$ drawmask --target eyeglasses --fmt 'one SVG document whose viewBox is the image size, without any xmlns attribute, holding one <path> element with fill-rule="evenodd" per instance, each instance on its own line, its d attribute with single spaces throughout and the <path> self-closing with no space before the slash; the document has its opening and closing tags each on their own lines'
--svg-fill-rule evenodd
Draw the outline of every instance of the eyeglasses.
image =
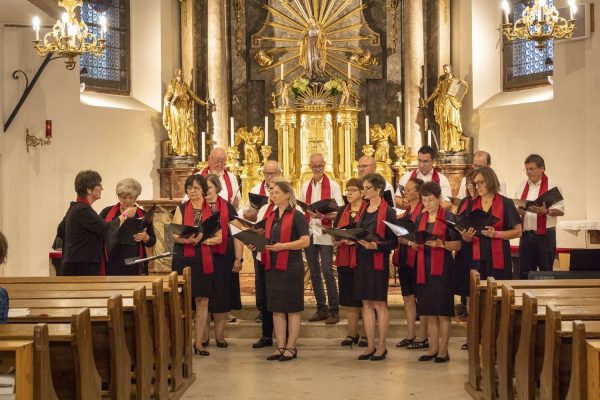
<svg viewBox="0 0 600 400">
<path fill-rule="evenodd" d="M 192 186 L 187 188 L 188 191 L 199 191 L 203 188 L 196 186 Z"/>
<path fill-rule="evenodd" d="M 364 185 L 363 188 L 364 191 L 366 192 L 374 187 L 372 186 L 368 186 Z"/>
<path fill-rule="evenodd" d="M 103 189 L 103 187 L 101 183 L 94 186 L 96 188 L 97 187 L 101 187 L 99 188 Z"/>
<path fill-rule="evenodd" d="M 277 175 L 279 173 L 277 172 L 269 172 L 263 171 L 263 174 L 266 178 L 267 176 L 269 177 L 273 177 Z"/>
<path fill-rule="evenodd" d="M 485 181 L 481 180 L 478 180 L 473 182 L 474 186 L 479 187 L 485 185 Z"/>
<path fill-rule="evenodd" d="M 325 166 L 323 165 L 312 165 L 309 167 L 313 170 L 319 170 L 324 169 Z"/>
<path fill-rule="evenodd" d="M 364 164 L 360 165 L 359 163 L 358 168 L 359 169 L 366 169 L 370 167 L 376 165 L 374 164 Z"/>
</svg>

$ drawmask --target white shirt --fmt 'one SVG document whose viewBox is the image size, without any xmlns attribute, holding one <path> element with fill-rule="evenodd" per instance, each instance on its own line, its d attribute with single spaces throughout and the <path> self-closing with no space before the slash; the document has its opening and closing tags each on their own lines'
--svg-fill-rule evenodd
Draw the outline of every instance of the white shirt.
<svg viewBox="0 0 600 400">
<path fill-rule="evenodd" d="M 261 186 L 263 185 L 264 181 L 261 182 L 251 188 L 250 193 L 256 194 L 260 194 Z M 269 196 L 269 186 L 265 184 L 264 191 L 265 189 L 265 195 L 268 196 Z"/>
<path fill-rule="evenodd" d="M 463 177 L 461 181 L 458 193 L 458 198 L 461 199 L 465 198 L 467 196 L 466 181 L 466 177 Z M 500 184 L 499 193 L 504 195 L 508 193 L 506 189 L 506 185 L 505 182 L 501 181 L 500 180 Z"/>
<path fill-rule="evenodd" d="M 539 197 L 539 193 L 541 185 L 541 179 L 536 185 L 529 180 L 526 180 L 519 185 L 515 194 L 515 199 L 520 199 L 526 184 L 530 185 L 526 200 L 535 200 Z M 523 231 L 537 231 L 537 214 L 532 212 L 526 212 L 523 221 Z M 546 228 L 555 228 L 557 223 L 557 217 L 553 216 L 547 215 L 546 224 Z M 565 210 L 564 199 L 549 208 L 558 210 L 564 213 Z M 556 186 L 563 195 L 562 189 L 552 180 L 548 178 L 548 190 L 549 190 Z"/>
<path fill-rule="evenodd" d="M 313 239 L 313 244 L 333 246 L 333 241 L 330 235 L 323 234 L 320 228 L 316 227 L 322 223 L 320 219 L 310 218 L 309 231 Z M 315 184 L 312 179 L 302 184 L 301 192 L 299 194 L 299 200 L 307 203 L 306 195 L 309 184 L 312 184 L 312 195 L 310 201 L 311 204 L 321 200 L 321 190 L 323 179 Z M 340 207 L 344 204 L 340 186 L 333 179 L 329 178 L 331 193 L 331 198 L 335 200 Z"/>
<path fill-rule="evenodd" d="M 439 176 L 441 191 L 442 200 L 448 201 L 451 196 L 452 198 L 452 192 L 450 184 L 448 178 L 444 175 L 438 172 Z M 400 188 L 405 186 L 412 175 L 412 170 L 404 174 L 401 178 L 399 182 L 399 186 L 396 192 L 396 196 L 401 196 Z M 423 180 L 425 183 L 431 181 L 433 177 L 433 168 L 428 175 L 423 175 L 419 170 L 417 173 L 416 178 Z"/>
<path fill-rule="evenodd" d="M 219 180 L 221 184 L 222 189 L 219 194 L 223 199 L 233 204 L 233 199 L 241 197 L 239 192 L 240 188 L 237 179 L 235 175 L 228 171 L 223 171 L 228 174 L 231 182 L 232 190 L 232 198 L 228 200 L 228 193 L 227 188 L 224 177 L 224 173 L 220 175 L 215 173 L 215 175 L 219 176 Z M 182 203 L 185 203 L 189 198 L 187 194 L 185 194 Z M 201 170 L 195 174 L 201 175 Z M 208 174 L 212 173 L 209 169 Z"/>
</svg>

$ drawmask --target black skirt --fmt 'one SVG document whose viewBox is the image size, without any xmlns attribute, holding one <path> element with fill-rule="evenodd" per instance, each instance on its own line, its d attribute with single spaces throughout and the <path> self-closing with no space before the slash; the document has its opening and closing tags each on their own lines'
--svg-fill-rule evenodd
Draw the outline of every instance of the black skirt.
<svg viewBox="0 0 600 400">
<path fill-rule="evenodd" d="M 181 275 L 185 267 L 190 266 L 191 268 L 192 294 L 192 298 L 201 297 L 209 298 L 214 282 L 213 273 L 205 274 L 203 272 L 202 258 L 199 249 L 196 249 L 196 253 L 194 257 L 190 258 L 182 257 L 173 257 L 172 266 L 172 271 L 174 271 Z M 176 254 L 183 254 L 183 245 L 174 244 Z"/>
<path fill-rule="evenodd" d="M 432 276 L 430 266 L 430 251 L 426 249 L 425 256 L 425 262 L 426 284 L 416 284 L 417 310 L 418 314 L 424 316 L 446 316 L 450 317 L 454 316 L 454 303 L 452 277 L 452 257 L 449 252 L 446 252 L 444 270 L 441 276 Z"/>
<path fill-rule="evenodd" d="M 398 269 L 398 274 L 402 296 L 408 296 L 415 295 L 416 276 L 415 272 L 415 268 L 412 268 L 405 265 L 401 265 Z"/>
<path fill-rule="evenodd" d="M 383 301 L 387 301 L 388 288 L 389 282 L 389 263 L 386 256 L 384 264 L 384 269 L 380 271 L 376 271 L 371 263 L 368 264 L 359 262 L 354 274 L 355 280 L 355 288 L 357 296 L 360 300 Z"/>
<path fill-rule="evenodd" d="M 288 264 L 286 271 L 279 271 L 272 267 L 266 274 L 267 309 L 271 312 L 286 313 L 291 313 L 302 312 L 304 309 L 304 267 L 303 263 L 293 262 Z"/>
<path fill-rule="evenodd" d="M 357 295 L 355 288 L 355 279 L 354 277 L 356 268 L 354 269 L 347 267 L 338 267 L 337 270 L 338 274 L 339 292 L 339 302 L 341 306 L 348 307 L 362 307 L 362 302 Z"/>
<path fill-rule="evenodd" d="M 230 263 L 229 257 L 226 255 L 213 254 L 214 266 L 213 278 L 214 282 L 209 298 L 209 312 L 214 313 L 223 313 L 228 312 L 233 309 L 241 309 L 241 301 L 239 281 L 239 274 L 232 272 L 233 263 Z"/>
<path fill-rule="evenodd" d="M 454 294 L 461 296 L 469 296 L 470 286 L 470 271 L 473 267 L 472 254 L 472 244 L 462 240 L 461 251 L 457 252 L 452 271 L 453 278 Z"/>
</svg>

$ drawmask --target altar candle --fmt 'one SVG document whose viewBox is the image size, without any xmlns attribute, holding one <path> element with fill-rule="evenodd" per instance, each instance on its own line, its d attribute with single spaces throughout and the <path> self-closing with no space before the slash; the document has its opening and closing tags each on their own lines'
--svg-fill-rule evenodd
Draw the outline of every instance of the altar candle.
<svg viewBox="0 0 600 400">
<path fill-rule="evenodd" d="M 546 5 L 546 0 L 540 0 L 539 3 L 539 10 L 538 21 L 542 21 L 543 19 L 543 7 L 547 6 Z"/>
<path fill-rule="evenodd" d="M 268 132 L 269 127 L 268 116 L 265 116 L 265 130 L 264 128 L 265 136 L 265 146 L 268 146 Z"/>
<path fill-rule="evenodd" d="M 284 64 L 281 64 L 280 67 L 280 80 L 283 81 L 284 79 Z"/>
<path fill-rule="evenodd" d="M 397 142 L 398 146 L 401 146 L 402 144 L 401 134 L 400 127 L 400 117 L 398 116 L 396 116 L 396 124 L 397 138 Z"/>
<path fill-rule="evenodd" d="M 36 37 L 36 41 L 39 41 L 40 22 L 40 18 L 36 16 L 33 19 L 33 28 L 35 32 Z"/>
<path fill-rule="evenodd" d="M 47 139 L 51 139 L 52 137 L 52 120 L 46 120 L 45 131 L 45 136 Z"/>
<path fill-rule="evenodd" d="M 365 117 L 366 141 L 366 145 L 369 145 L 370 143 L 369 130 L 370 132 L 369 123 L 369 115 L 366 115 Z"/>
<path fill-rule="evenodd" d="M 574 17 L 577 10 L 577 7 L 575 3 L 575 0 L 569 0 L 570 15 L 570 19 L 573 20 L 574 20 Z"/>
<path fill-rule="evenodd" d="M 347 73 L 348 80 L 351 80 L 352 77 L 351 72 L 351 64 L 352 63 L 348 62 L 347 69 L 348 70 Z"/>
<path fill-rule="evenodd" d="M 505 24 L 509 24 L 509 14 L 510 10 L 509 5 L 507 0 L 503 0 L 502 3 L 502 9 L 504 10 L 504 14 Z"/>
<path fill-rule="evenodd" d="M 432 138 L 431 135 L 432 131 L 430 130 L 428 130 L 428 139 L 427 143 L 430 147 L 431 145 Z"/>
<path fill-rule="evenodd" d="M 201 136 L 201 158 L 202 162 L 205 162 L 206 154 L 206 132 L 204 131 L 202 131 Z"/>
<path fill-rule="evenodd" d="M 230 146 L 233 147 L 234 145 L 234 117 L 230 117 Z"/>
</svg>

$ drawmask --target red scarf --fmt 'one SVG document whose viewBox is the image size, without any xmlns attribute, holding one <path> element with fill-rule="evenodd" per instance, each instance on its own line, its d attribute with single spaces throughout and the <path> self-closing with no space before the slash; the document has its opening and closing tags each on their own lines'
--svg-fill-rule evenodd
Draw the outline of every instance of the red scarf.
<svg viewBox="0 0 600 400">
<path fill-rule="evenodd" d="M 537 228 L 536 233 L 539 235 L 545 235 L 546 231 L 547 215 L 543 215 L 537 214 Z M 541 183 L 538 195 L 538 197 L 547 192 L 548 190 L 548 179 L 544 172 L 542 176 Z M 529 180 L 525 185 L 523 192 L 521 196 L 521 200 L 526 200 L 529 192 Z"/>
<path fill-rule="evenodd" d="M 439 174 L 437 170 L 433 169 L 433 172 L 431 181 L 435 182 L 439 184 L 440 184 L 440 179 Z M 413 171 L 410 177 L 412 179 L 417 178 L 418 170 L 419 169 L 417 169 Z"/>
<path fill-rule="evenodd" d="M 330 181 L 327 175 L 323 175 L 322 179 L 321 194 L 321 198 L 318 200 L 322 200 L 331 198 L 331 188 Z M 306 194 L 306 204 L 312 204 L 312 192 L 313 182 L 312 178 L 308 186 Z M 322 218 L 322 223 L 324 226 L 331 227 L 332 225 L 332 221 L 326 218 Z M 310 224 L 311 216 L 307 213 L 305 217 L 308 223 Z"/>
<path fill-rule="evenodd" d="M 229 225 L 229 211 L 227 203 L 224 199 L 217 195 L 217 200 L 215 204 L 215 208 L 220 214 L 220 222 L 222 234 L 222 240 L 221 244 L 215 247 L 215 253 L 222 255 L 225 255 L 227 251 L 228 225 Z"/>
<path fill-rule="evenodd" d="M 464 199 L 464 200 L 461 205 L 460 209 L 459 209 L 457 214 L 460 215 L 462 215 L 465 211 L 466 210 L 468 205 L 469 205 L 470 201 L 469 199 Z"/>
<path fill-rule="evenodd" d="M 431 248 L 431 276 L 442 276 L 444 269 L 445 248 Z M 440 239 L 445 240 L 447 227 L 445 221 L 445 210 L 441 207 L 439 207 L 433 229 L 432 234 L 437 236 Z M 418 284 L 426 284 L 425 261 L 425 244 L 421 245 L 418 245 L 417 280 Z M 428 223 L 429 213 L 427 210 L 422 213 L 418 231 L 425 231 Z"/>
<path fill-rule="evenodd" d="M 259 195 L 266 196 L 265 183 L 265 181 L 263 180 L 260 186 Z"/>
<path fill-rule="evenodd" d="M 232 202 L 233 200 L 233 194 L 234 196 L 231 180 L 230 178 L 227 170 L 223 170 L 223 176 L 228 194 L 227 201 Z M 209 171 L 209 167 L 207 166 L 201 171 L 201 175 L 203 176 L 207 176 L 210 172 Z"/>
<path fill-rule="evenodd" d="M 336 260 L 335 265 L 339 267 L 349 267 L 353 269 L 357 266 L 356 251 L 356 245 L 351 246 L 345 245 L 340 245 L 337 250 Z M 343 211 L 337 225 L 339 227 L 343 227 L 350 224 L 350 218 L 351 204 L 348 204 Z M 354 221 L 358 221 L 367 207 L 367 202 L 363 200 L 355 218 Z"/>
<path fill-rule="evenodd" d="M 103 246 L 103 254 L 100 261 L 100 275 L 102 276 L 106 275 L 106 266 L 109 258 L 108 254 L 108 250 L 105 243 Z M 104 221 L 108 223 L 115 219 L 120 209 L 120 204 L 115 204 L 108 213 L 104 220 Z M 143 242 L 139 242 L 139 254 L 140 258 L 144 258 Z M 137 208 L 136 215 L 138 218 L 142 218 L 143 214 L 140 208 Z M 138 270 L 141 276 L 142 272 L 142 264 L 138 264 Z"/>
<path fill-rule="evenodd" d="M 419 201 L 416 206 L 414 212 L 411 213 L 410 207 L 403 213 L 402 219 L 410 215 L 410 219 L 415 223 L 417 218 L 420 215 L 423 207 L 422 201 Z M 416 253 L 410 246 L 406 246 L 407 250 L 407 256 L 406 265 L 410 267 L 410 268 L 414 268 L 414 262 L 416 257 Z M 398 266 L 400 262 L 401 249 L 403 249 L 399 243 L 393 255 L 393 264 Z"/>
<path fill-rule="evenodd" d="M 264 215 L 263 216 L 262 220 L 264 220 L 268 218 L 271 214 L 272 212 L 273 214 L 274 208 L 275 208 L 274 203 L 270 202 Z"/>
<path fill-rule="evenodd" d="M 386 221 L 388 203 L 381 197 L 381 202 L 378 209 L 377 213 L 376 226 L 376 231 L 375 233 L 385 240 L 385 234 L 386 226 L 384 223 L 385 219 Z M 384 271 L 384 252 L 376 250 L 374 250 L 373 260 L 374 270 L 377 271 Z"/>
<path fill-rule="evenodd" d="M 76 201 L 77 202 L 81 203 L 86 204 L 91 207 L 91 204 L 87 198 L 83 197 L 77 196 Z"/>
<path fill-rule="evenodd" d="M 213 273 L 213 261 L 210 247 L 204 244 L 200 244 L 201 249 L 203 272 L 205 274 L 209 274 Z M 191 200 L 190 200 L 185 203 L 184 209 L 183 224 L 187 226 L 194 226 L 194 211 Z M 208 202 L 204 198 L 202 208 L 202 221 L 204 221 L 212 215 L 212 211 Z M 184 244 L 184 257 L 191 258 L 195 256 L 195 246 L 191 244 Z"/>
<path fill-rule="evenodd" d="M 492 238 L 491 240 L 492 260 L 493 270 L 504 270 L 504 252 L 503 247 L 504 241 L 500 238 Z M 491 208 L 492 215 L 498 218 L 498 222 L 492 227 L 499 232 L 503 229 L 504 219 L 504 205 L 501 194 L 496 194 L 493 200 Z M 473 255 L 473 261 L 481 261 L 480 238 L 474 236 L 472 241 Z M 482 201 L 480 195 L 473 200 L 472 210 L 481 209 L 482 207 Z"/>
<path fill-rule="evenodd" d="M 280 237 L 278 243 L 286 243 L 290 242 L 293 219 L 296 211 L 294 207 L 290 212 L 287 210 L 283 211 L 282 223 L 280 233 Z M 279 252 L 278 251 L 276 266 L 275 264 L 275 269 L 279 271 L 286 271 L 289 257 L 289 250 L 284 250 Z M 276 216 L 276 212 L 271 212 L 267 218 L 265 232 L 267 239 L 271 239 L 271 230 Z M 261 258 L 264 263 L 266 272 L 271 269 L 271 251 L 265 249 L 262 253 Z"/>
</svg>

